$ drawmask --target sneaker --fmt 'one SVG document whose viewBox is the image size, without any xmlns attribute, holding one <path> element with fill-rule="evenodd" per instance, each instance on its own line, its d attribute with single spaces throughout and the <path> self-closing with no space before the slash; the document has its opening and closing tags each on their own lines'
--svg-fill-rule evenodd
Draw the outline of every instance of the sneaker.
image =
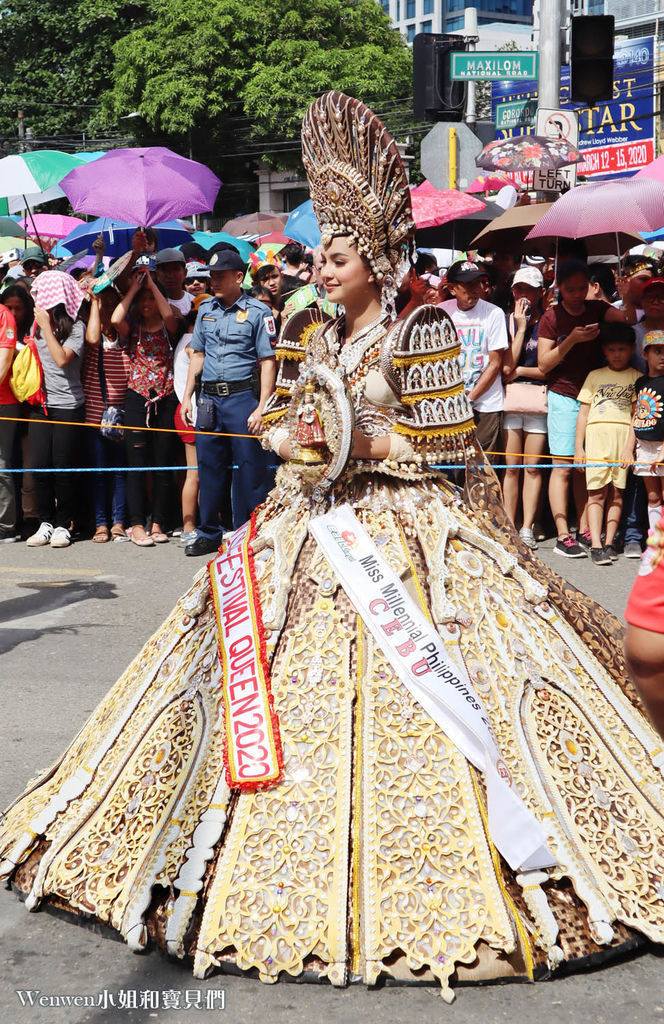
<svg viewBox="0 0 664 1024">
<path fill-rule="evenodd" d="M 557 553 L 566 557 L 575 558 L 587 557 L 588 551 L 573 539 L 572 535 L 566 537 L 558 540 L 553 550 Z"/>
<path fill-rule="evenodd" d="M 642 554 L 642 548 L 640 543 L 636 541 L 632 541 L 625 544 L 623 553 L 626 558 L 640 559 Z"/>
<path fill-rule="evenodd" d="M 580 545 L 590 550 L 592 547 L 592 543 L 590 531 L 587 530 L 582 533 L 577 532 L 576 540 L 578 545 Z"/>
<path fill-rule="evenodd" d="M 532 550 L 537 550 L 538 546 L 532 529 L 524 527 L 522 527 L 519 532 L 519 536 L 525 546 L 526 546 Z"/>
<path fill-rule="evenodd" d="M 63 548 L 71 545 L 71 538 L 70 531 L 64 527 L 56 527 L 52 534 L 50 541 L 50 546 L 53 548 Z"/>
<path fill-rule="evenodd" d="M 20 541 L 20 536 L 17 532 L 13 531 L 4 531 L 0 530 L 0 543 L 14 543 Z"/>
<path fill-rule="evenodd" d="M 187 544 L 191 541 L 195 540 L 198 535 L 195 529 L 191 531 L 179 531 L 179 543 Z M 173 536 L 176 536 L 175 530 Z"/>
<path fill-rule="evenodd" d="M 36 547 L 48 545 L 53 535 L 53 526 L 49 523 L 43 522 L 34 534 L 28 538 L 26 542 L 27 546 Z"/>
<path fill-rule="evenodd" d="M 604 547 L 598 548 L 591 548 L 590 553 L 592 563 L 596 565 L 607 565 L 612 564 L 612 560 Z"/>
<path fill-rule="evenodd" d="M 604 546 L 604 551 L 609 557 L 611 561 L 615 561 L 619 559 L 619 555 L 615 547 L 611 544 Z"/>
</svg>

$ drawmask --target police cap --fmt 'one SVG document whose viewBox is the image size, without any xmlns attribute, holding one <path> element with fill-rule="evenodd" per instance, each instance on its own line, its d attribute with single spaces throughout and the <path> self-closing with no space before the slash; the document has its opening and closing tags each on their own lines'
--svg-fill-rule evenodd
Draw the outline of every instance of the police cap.
<svg viewBox="0 0 664 1024">
<path fill-rule="evenodd" d="M 211 255 L 208 266 L 210 273 L 220 272 L 228 270 L 245 272 L 246 265 L 239 253 L 232 249 L 215 252 Z"/>
</svg>

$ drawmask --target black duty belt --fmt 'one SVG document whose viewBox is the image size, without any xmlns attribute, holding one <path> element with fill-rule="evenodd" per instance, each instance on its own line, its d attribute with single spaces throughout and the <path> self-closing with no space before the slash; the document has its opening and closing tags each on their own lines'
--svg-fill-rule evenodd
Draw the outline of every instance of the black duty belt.
<svg viewBox="0 0 664 1024">
<path fill-rule="evenodd" d="M 230 381 L 202 382 L 202 389 L 204 393 L 217 396 L 226 396 L 251 389 L 253 386 L 253 378 L 240 381 Z"/>
</svg>

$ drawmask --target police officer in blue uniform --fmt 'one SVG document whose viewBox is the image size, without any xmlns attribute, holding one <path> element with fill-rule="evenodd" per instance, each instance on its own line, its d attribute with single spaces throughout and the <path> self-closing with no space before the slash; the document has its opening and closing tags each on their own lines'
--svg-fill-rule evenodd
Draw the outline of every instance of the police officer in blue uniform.
<svg viewBox="0 0 664 1024">
<path fill-rule="evenodd" d="M 262 428 L 262 411 L 274 387 L 276 372 L 276 327 L 269 307 L 241 291 L 246 265 L 234 249 L 213 253 L 209 263 L 212 297 L 201 303 L 190 346 L 193 351 L 181 411 L 185 423 L 191 424 L 191 400 L 197 375 L 202 372 L 202 389 L 197 404 L 197 431 L 218 432 L 222 435 L 258 435 Z M 234 529 L 246 522 L 255 507 L 263 501 L 274 480 L 274 471 L 267 469 L 266 456 L 257 440 L 244 436 L 216 436 L 196 432 L 196 444 L 200 490 L 199 500 L 200 520 L 196 538 L 185 547 L 185 554 L 194 556 L 217 552 L 223 533 L 219 519 L 226 476 L 233 464 L 237 467 L 232 476 L 231 501 Z M 257 366 L 259 370 L 259 398 L 254 397 Z"/>
</svg>

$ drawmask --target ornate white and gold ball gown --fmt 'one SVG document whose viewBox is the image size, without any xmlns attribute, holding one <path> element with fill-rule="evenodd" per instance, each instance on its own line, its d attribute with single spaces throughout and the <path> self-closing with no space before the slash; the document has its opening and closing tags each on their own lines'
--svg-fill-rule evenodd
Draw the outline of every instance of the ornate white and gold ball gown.
<svg viewBox="0 0 664 1024">
<path fill-rule="evenodd" d="M 401 322 L 384 315 L 345 344 L 343 319 L 324 323 L 308 310 L 290 319 L 280 340 L 278 388 L 266 417 L 276 447 L 288 435 L 300 458 L 283 466 L 266 503 L 195 582 L 104 699 L 61 758 L 8 809 L 0 826 L 0 872 L 35 908 L 46 903 L 112 927 L 136 950 L 154 943 L 192 962 L 197 977 L 232 964 L 269 982 L 306 971 L 340 986 L 352 980 L 437 979 L 448 999 L 457 980 L 540 977 L 557 968 L 609 957 L 646 940 L 664 941 L 664 751 L 626 678 L 619 621 L 546 568 L 520 542 L 503 513 L 498 485 L 474 447 L 472 412 L 463 391 L 455 330 L 443 311 L 424 306 Z M 376 117 L 355 100 L 332 93 L 315 102 L 304 121 L 304 157 L 320 222 L 331 233 L 350 233 L 385 279 L 397 269 L 411 227 L 407 188 L 395 145 Z M 390 456 L 383 462 L 355 462 L 348 454 L 353 425 L 369 436 L 391 435 Z M 433 466 L 456 462 L 467 466 L 464 494 Z M 454 709 L 444 686 L 459 679 L 469 715 Z M 346 571 L 341 564 L 359 538 L 369 555 Z M 410 673 L 402 656 L 419 643 L 428 653 Z M 387 604 L 396 625 L 378 627 L 370 615 Z M 320 531 L 337 516 L 353 529 Z M 361 567 L 383 567 L 360 582 Z M 241 607 L 251 611 L 243 639 Z"/>
</svg>

